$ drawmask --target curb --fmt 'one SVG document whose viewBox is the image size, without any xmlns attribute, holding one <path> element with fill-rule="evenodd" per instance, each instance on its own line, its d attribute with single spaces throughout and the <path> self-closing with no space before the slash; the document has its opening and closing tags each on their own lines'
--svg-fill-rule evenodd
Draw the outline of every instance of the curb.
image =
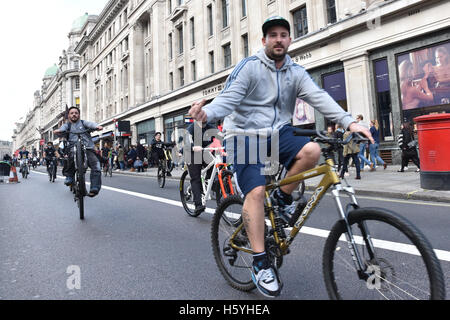
<svg viewBox="0 0 450 320">
<path fill-rule="evenodd" d="M 380 197 L 396 199 L 405 200 L 409 200 L 430 201 L 437 202 L 450 203 L 450 198 L 442 197 L 431 195 L 418 194 L 413 192 L 406 193 L 394 192 L 387 192 L 370 190 L 358 189 L 355 188 L 356 195 L 365 196 Z M 314 191 L 316 187 L 310 186 L 306 186 L 306 191 Z M 434 190 L 427 190 L 431 192 Z M 420 191 L 425 193 L 426 191 Z M 326 192 L 329 193 L 330 191 Z"/>
<path fill-rule="evenodd" d="M 415 191 L 406 193 L 398 192 L 377 191 L 373 190 L 358 189 L 354 187 L 357 195 L 366 196 L 380 197 L 397 199 L 404 200 L 409 200 L 430 201 L 437 202 L 450 203 L 450 197 L 442 197 L 430 194 L 420 194 L 426 192 L 432 192 L 435 190 L 426 190 L 418 191 L 421 193 L 416 193 Z M 143 175 L 141 173 L 121 172 L 115 172 L 115 173 L 124 175 L 133 176 L 141 176 L 157 178 L 157 174 L 147 173 Z M 181 176 L 175 176 L 171 177 L 166 177 L 167 180 L 172 180 L 179 181 Z M 314 191 L 316 187 L 312 186 L 306 186 L 306 191 Z M 190 179 L 189 175 L 186 179 Z"/>
</svg>

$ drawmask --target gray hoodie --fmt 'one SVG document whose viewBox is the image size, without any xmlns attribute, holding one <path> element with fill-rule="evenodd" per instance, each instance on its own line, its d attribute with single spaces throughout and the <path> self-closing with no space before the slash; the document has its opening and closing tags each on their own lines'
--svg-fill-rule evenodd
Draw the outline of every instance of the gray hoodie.
<svg viewBox="0 0 450 320">
<path fill-rule="evenodd" d="M 68 140 L 70 145 L 72 145 L 76 143 L 78 139 L 78 136 L 73 133 L 78 133 L 86 131 L 88 129 L 96 129 L 98 126 L 98 124 L 93 122 L 85 121 L 78 120 L 76 123 L 72 123 L 71 126 Z M 91 137 L 89 133 L 84 133 L 86 134 L 82 134 L 82 140 L 87 149 L 94 149 L 94 144 Z M 66 121 L 59 129 L 61 132 L 65 132 L 69 130 L 69 125 Z"/>
<path fill-rule="evenodd" d="M 277 71 L 274 61 L 268 58 L 263 48 L 254 56 L 248 57 L 239 63 L 227 79 L 224 90 L 208 105 L 204 107 L 209 123 L 226 117 L 224 121 L 224 130 L 228 135 L 242 130 L 255 131 L 263 129 L 271 131 L 279 129 L 285 125 L 290 124 L 294 111 L 297 97 L 305 101 L 329 119 L 340 124 L 345 128 L 355 121 L 350 114 L 346 112 L 323 90 L 316 85 L 304 68 L 294 63 L 287 54 L 285 64 Z"/>
</svg>

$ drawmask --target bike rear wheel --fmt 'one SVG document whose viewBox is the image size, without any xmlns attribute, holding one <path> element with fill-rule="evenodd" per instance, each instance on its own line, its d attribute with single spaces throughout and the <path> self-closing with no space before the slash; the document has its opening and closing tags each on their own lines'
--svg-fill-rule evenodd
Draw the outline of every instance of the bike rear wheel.
<svg viewBox="0 0 450 320">
<path fill-rule="evenodd" d="M 251 271 L 253 260 L 250 243 L 242 224 L 242 217 L 243 199 L 238 196 L 229 196 L 220 203 L 214 215 L 211 228 L 211 237 L 214 257 L 217 265 L 221 273 L 229 284 L 234 288 L 243 291 L 252 291 L 255 287 L 251 275 Z M 230 239 L 236 231 L 239 231 L 234 238 L 234 244 L 246 251 L 236 249 L 231 246 Z"/>
<path fill-rule="evenodd" d="M 158 167 L 157 175 L 158 183 L 160 188 L 164 188 L 165 184 L 166 175 L 166 171 L 165 168 L 164 163 L 160 163 L 160 164 Z"/>
<path fill-rule="evenodd" d="M 51 170 L 51 181 L 54 182 L 56 178 L 56 166 L 57 165 L 53 164 Z"/>
<path fill-rule="evenodd" d="M 188 170 L 185 170 L 182 175 L 180 179 L 180 198 L 186 213 L 193 217 L 197 217 L 202 213 L 200 212 L 195 213 L 195 208 L 194 197 L 190 181 L 187 177 L 189 173 Z"/>
<path fill-rule="evenodd" d="M 342 237 L 347 231 L 344 220 L 337 222 L 332 229 L 326 242 L 323 254 L 323 271 L 325 283 L 330 299 L 344 299 L 348 300 L 363 299 L 375 300 L 382 299 L 445 299 L 445 287 L 440 264 L 430 244 L 420 231 L 406 219 L 388 210 L 377 208 L 360 208 L 349 213 L 348 218 L 358 251 L 364 266 L 366 274 L 362 279 L 358 276 L 349 247 L 349 243 Z M 370 249 L 373 243 L 373 250 Z"/>
<path fill-rule="evenodd" d="M 82 221 L 84 218 L 84 197 L 87 193 L 85 181 L 85 167 L 86 169 L 84 155 L 80 142 L 77 145 L 75 158 L 77 170 L 76 173 L 76 195 L 80 218 Z"/>
</svg>

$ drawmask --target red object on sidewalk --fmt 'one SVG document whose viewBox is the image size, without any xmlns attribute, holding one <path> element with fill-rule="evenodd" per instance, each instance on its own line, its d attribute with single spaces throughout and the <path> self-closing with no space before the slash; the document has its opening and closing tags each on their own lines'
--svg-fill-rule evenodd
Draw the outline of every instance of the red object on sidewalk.
<svg viewBox="0 0 450 320">
<path fill-rule="evenodd" d="M 417 125 L 421 173 L 421 187 L 425 189 L 442 190 L 450 190 L 450 114 L 434 114 L 413 118 Z"/>
</svg>

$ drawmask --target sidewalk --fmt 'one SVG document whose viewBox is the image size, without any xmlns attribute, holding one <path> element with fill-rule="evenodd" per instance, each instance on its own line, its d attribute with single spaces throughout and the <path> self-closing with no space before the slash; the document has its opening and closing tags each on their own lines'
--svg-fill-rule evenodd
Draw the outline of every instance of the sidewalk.
<svg viewBox="0 0 450 320">
<path fill-rule="evenodd" d="M 356 180 L 355 168 L 350 168 L 349 171 L 350 176 L 346 177 L 347 182 L 355 188 L 357 195 L 364 195 L 391 198 L 430 201 L 445 202 L 450 203 L 450 191 L 425 190 L 420 187 L 420 173 L 415 172 L 416 168 L 414 165 L 410 164 L 409 170 L 402 173 L 396 171 L 400 169 L 399 165 L 389 165 L 385 171 L 382 167 L 378 167 L 376 171 L 371 172 L 367 169 L 361 173 L 362 179 Z M 144 176 L 157 177 L 157 168 L 152 168 L 142 173 L 126 171 L 114 171 L 113 174 L 119 174 L 135 176 Z M 313 190 L 316 185 L 320 182 L 321 177 L 317 177 L 306 181 L 306 186 L 307 190 Z M 172 172 L 172 177 L 166 178 L 179 181 L 183 172 L 182 168 L 175 168 Z"/>
</svg>

